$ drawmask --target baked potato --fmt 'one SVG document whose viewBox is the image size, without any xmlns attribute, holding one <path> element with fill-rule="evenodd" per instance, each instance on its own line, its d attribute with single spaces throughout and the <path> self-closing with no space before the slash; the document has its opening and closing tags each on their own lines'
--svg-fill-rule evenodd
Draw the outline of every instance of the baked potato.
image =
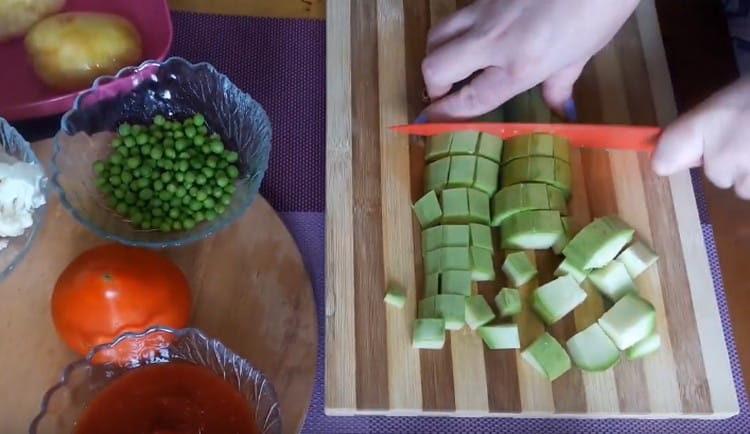
<svg viewBox="0 0 750 434">
<path fill-rule="evenodd" d="M 57 12 L 61 10 L 66 0 L 0 0 L 0 42 L 24 35 L 29 28 L 39 20 L 46 16 Z"/>
</svg>

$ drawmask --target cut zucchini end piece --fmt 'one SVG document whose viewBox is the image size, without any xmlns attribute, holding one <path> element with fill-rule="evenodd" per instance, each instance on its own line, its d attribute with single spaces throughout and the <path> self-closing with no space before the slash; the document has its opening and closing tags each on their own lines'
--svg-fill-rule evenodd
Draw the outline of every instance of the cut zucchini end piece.
<svg viewBox="0 0 750 434">
<path fill-rule="evenodd" d="M 644 357 L 657 351 L 661 346 L 661 339 L 658 333 L 652 333 L 652 334 L 638 342 L 624 352 L 629 359 L 632 360 Z"/>
<path fill-rule="evenodd" d="M 571 276 L 562 276 L 541 286 L 534 291 L 532 297 L 532 306 L 537 313 L 547 325 L 551 325 L 559 320 L 572 311 L 586 299 L 587 294 Z"/>
<path fill-rule="evenodd" d="M 442 216 L 442 211 L 436 194 L 434 190 L 431 190 L 416 202 L 413 207 L 417 218 L 423 228 L 429 227 L 439 222 Z"/>
<path fill-rule="evenodd" d="M 445 342 L 445 322 L 441 319 L 418 319 L 414 321 L 412 340 L 413 348 L 422 349 L 442 349 Z"/>
<path fill-rule="evenodd" d="M 606 334 L 610 337 L 620 350 L 626 350 L 648 336 L 654 331 L 656 322 L 656 314 L 653 305 L 646 300 L 633 293 L 630 293 L 625 295 L 606 312 L 602 316 L 598 321 L 599 324 Z"/>
<path fill-rule="evenodd" d="M 587 277 L 587 273 L 573 265 L 568 259 L 564 259 L 557 268 L 554 272 L 554 276 L 563 276 L 567 275 L 573 278 L 579 284 L 583 282 Z"/>
<path fill-rule="evenodd" d="M 574 364 L 582 370 L 595 372 L 607 370 L 615 365 L 620 359 L 620 351 L 614 343 L 601 328 L 597 323 L 595 323 L 576 334 L 567 341 L 566 346 L 569 354 Z"/>
<path fill-rule="evenodd" d="M 565 350 L 555 338 L 548 333 L 544 333 L 538 338 L 521 353 L 522 358 L 533 367 L 538 372 L 552 382 L 567 372 L 571 367 L 571 362 L 570 358 Z"/>
<path fill-rule="evenodd" d="M 486 345 L 490 350 L 509 349 L 515 349 L 520 348 L 520 340 L 517 324 L 502 324 L 500 325 L 492 325 L 482 326 L 477 328 L 477 333 L 482 339 Z"/>
<path fill-rule="evenodd" d="M 515 252 L 507 255 L 503 264 L 502 269 L 513 286 L 518 287 L 527 283 L 537 275 L 537 270 L 525 252 Z"/>
<path fill-rule="evenodd" d="M 392 286 L 387 292 L 384 298 L 384 302 L 399 309 L 402 309 L 406 303 L 406 295 L 404 291 L 394 286 Z"/>
<path fill-rule="evenodd" d="M 617 260 L 614 260 L 604 267 L 591 271 L 588 276 L 590 280 L 599 291 L 611 301 L 616 302 L 626 294 L 631 293 L 636 293 L 637 289 L 624 264 Z"/>
<path fill-rule="evenodd" d="M 501 317 L 507 317 L 519 314 L 522 309 L 522 303 L 519 291 L 514 288 L 503 288 L 495 298 L 495 302 Z"/>
<path fill-rule="evenodd" d="M 466 298 L 465 307 L 465 317 L 466 323 L 472 330 L 476 330 L 477 328 L 486 324 L 494 319 L 495 315 L 491 308 L 482 295 L 476 295 Z"/>
<path fill-rule="evenodd" d="M 659 259 L 655 252 L 641 241 L 635 241 L 618 255 L 616 259 L 624 264 L 630 276 L 634 279 L 655 263 Z"/>
</svg>

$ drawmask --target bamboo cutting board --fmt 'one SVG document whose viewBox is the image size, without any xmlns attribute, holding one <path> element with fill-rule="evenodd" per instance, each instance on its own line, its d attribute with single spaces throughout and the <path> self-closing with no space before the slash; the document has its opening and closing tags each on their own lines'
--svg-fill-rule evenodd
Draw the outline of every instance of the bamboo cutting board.
<svg viewBox="0 0 750 434">
<path fill-rule="evenodd" d="M 622 362 L 613 370 L 595 375 L 573 369 L 552 384 L 538 376 L 514 351 L 490 351 L 468 330 L 450 332 L 443 351 L 412 350 L 411 329 L 423 284 L 419 228 L 409 206 L 423 194 L 423 139 L 395 135 L 386 127 L 411 122 L 422 109 L 421 67 L 428 27 L 457 8 L 456 0 L 343 0 L 327 2 L 327 181 L 326 412 L 334 416 L 368 413 L 401 415 L 444 414 L 463 416 L 666 417 L 729 417 L 739 410 L 689 173 L 683 173 L 664 180 L 651 173 L 647 156 L 626 152 L 573 150 L 574 193 L 569 206 L 575 224 L 580 227 L 600 215 L 619 214 L 661 255 L 658 264 L 636 280 L 640 291 L 657 308 L 663 347 L 658 353 L 638 361 Z M 575 95 L 580 121 L 653 125 L 669 122 L 676 112 L 653 1 L 644 1 L 613 42 L 590 62 L 580 81 Z M 588 286 L 586 302 L 551 329 L 561 341 L 595 321 L 604 309 L 602 299 Z M 381 299 L 391 280 L 407 287 L 408 300 L 403 311 L 387 307 Z M 527 310 L 519 317 L 522 347 L 531 342 L 544 328 Z M 534 254 L 542 284 L 550 279 L 559 259 L 549 251 Z M 490 300 L 505 283 L 498 266 L 498 281 L 478 285 L 478 291 Z M 540 283 L 535 281 L 521 289 L 527 295 Z M 496 265 L 504 258 L 498 253 Z"/>
</svg>

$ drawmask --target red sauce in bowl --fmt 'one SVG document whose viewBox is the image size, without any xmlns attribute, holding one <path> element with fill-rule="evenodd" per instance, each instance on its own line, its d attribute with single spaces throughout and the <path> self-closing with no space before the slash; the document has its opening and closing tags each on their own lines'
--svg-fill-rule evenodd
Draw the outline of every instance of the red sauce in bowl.
<svg viewBox="0 0 750 434">
<path fill-rule="evenodd" d="M 76 424 L 74 434 L 260 434 L 247 401 L 233 386 L 207 368 L 186 363 L 167 363 L 151 365 L 135 369 L 124 374 L 109 385 L 96 396 Z"/>
</svg>

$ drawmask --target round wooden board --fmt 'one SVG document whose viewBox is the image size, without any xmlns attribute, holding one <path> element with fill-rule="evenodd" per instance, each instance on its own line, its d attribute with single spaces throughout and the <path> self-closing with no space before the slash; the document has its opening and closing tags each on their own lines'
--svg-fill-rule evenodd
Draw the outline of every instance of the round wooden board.
<svg viewBox="0 0 750 434">
<path fill-rule="evenodd" d="M 220 340 L 237 353 L 246 358 L 269 377 L 280 399 L 284 432 L 299 432 L 309 406 L 316 368 L 317 330 L 313 291 L 300 254 L 293 239 L 271 206 L 259 196 L 246 214 L 236 223 L 207 240 L 182 248 L 165 251 L 187 275 L 192 287 L 194 304 L 191 325 Z M 0 286 L 0 390 L 6 398 L 12 395 L 14 405 L 0 405 L 0 433 L 19 433 L 27 431 L 31 420 L 37 414 L 43 393 L 57 381 L 64 367 L 77 357 L 59 341 L 52 323 L 49 308 L 50 295 L 57 277 L 69 262 L 84 250 L 104 242 L 80 225 L 60 206 L 55 194 L 51 194 L 46 222 L 27 258 Z M 43 162 L 49 161 L 50 143 L 46 141 L 33 145 Z"/>
</svg>

